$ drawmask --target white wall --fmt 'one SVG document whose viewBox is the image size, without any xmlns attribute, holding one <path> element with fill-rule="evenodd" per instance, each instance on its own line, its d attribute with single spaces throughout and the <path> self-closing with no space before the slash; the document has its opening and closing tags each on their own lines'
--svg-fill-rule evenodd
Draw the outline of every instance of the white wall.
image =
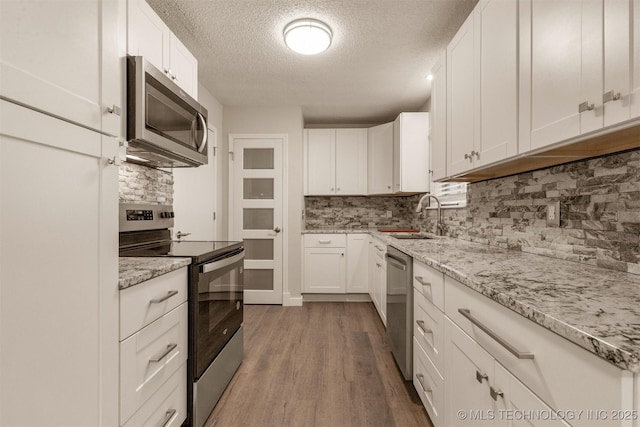
<svg viewBox="0 0 640 427">
<path fill-rule="evenodd" d="M 226 216 L 226 206 L 222 198 L 222 177 L 220 149 L 215 150 L 217 156 L 214 156 L 214 146 L 220 145 L 223 115 L 223 107 L 217 100 L 204 86 L 200 85 L 198 89 L 198 100 L 208 111 L 208 128 L 216 131 L 215 140 L 210 140 L 208 146 L 208 164 L 194 168 L 177 168 L 173 170 L 173 204 L 176 214 L 174 232 L 180 231 L 191 233 L 188 240 L 226 240 L 226 231 L 221 216 Z M 213 222 L 213 213 L 215 209 L 217 220 Z"/>
<path fill-rule="evenodd" d="M 288 135 L 288 166 L 284 172 L 289 185 L 285 190 L 288 194 L 288 206 L 283 207 L 288 210 L 288 222 L 285 226 L 287 231 L 288 257 L 286 261 L 288 265 L 288 282 L 284 282 L 284 304 L 301 302 L 302 265 L 301 241 L 303 201 L 303 131 L 304 125 L 301 107 L 228 107 L 224 106 L 223 131 L 219 145 L 224 148 L 220 150 L 224 156 L 220 158 L 224 165 L 224 174 L 223 193 L 224 206 L 228 206 L 228 146 L 229 134 L 248 133 L 275 133 Z M 227 224 L 227 214 L 224 219 Z"/>
</svg>

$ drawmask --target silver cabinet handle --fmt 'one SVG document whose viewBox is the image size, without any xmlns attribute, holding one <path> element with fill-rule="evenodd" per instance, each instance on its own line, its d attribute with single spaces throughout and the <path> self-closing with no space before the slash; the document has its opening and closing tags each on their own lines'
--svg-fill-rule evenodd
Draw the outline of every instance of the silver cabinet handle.
<svg viewBox="0 0 640 427">
<path fill-rule="evenodd" d="M 278 227 L 276 227 L 272 230 L 276 233 L 280 233 L 281 229 Z"/>
<path fill-rule="evenodd" d="M 471 152 L 471 156 L 475 155 L 478 160 L 480 157 L 480 152 L 474 150 Z"/>
<path fill-rule="evenodd" d="M 171 290 L 164 296 L 156 298 L 150 300 L 150 304 L 159 303 L 163 302 L 176 295 L 179 293 L 177 290 Z"/>
<path fill-rule="evenodd" d="M 381 246 L 375 245 L 376 249 L 379 251 L 383 251 L 383 248 L 379 247 Z"/>
<path fill-rule="evenodd" d="M 619 100 L 621 97 L 621 95 L 618 91 L 617 93 L 612 90 L 603 94 L 603 103 L 607 103 L 607 102 Z"/>
<path fill-rule="evenodd" d="M 424 384 L 424 375 L 420 374 L 416 374 L 416 377 L 422 388 L 424 392 L 429 393 L 433 392 L 431 388 L 426 388 Z"/>
<path fill-rule="evenodd" d="M 387 186 L 387 189 L 391 189 L 391 186 Z"/>
<path fill-rule="evenodd" d="M 519 359 L 534 359 L 534 354 L 529 352 L 522 352 L 518 350 L 513 346 L 507 342 L 501 337 L 496 334 L 472 315 L 469 309 L 460 308 L 458 311 L 461 314 L 498 343 Z"/>
<path fill-rule="evenodd" d="M 480 383 L 484 382 L 483 381 L 483 380 L 487 380 L 488 382 L 488 375 L 484 373 L 479 372 L 481 371 L 476 371 L 476 380 Z"/>
<path fill-rule="evenodd" d="M 423 331 L 423 334 L 428 334 L 433 335 L 433 331 L 431 329 L 427 329 L 423 320 L 417 320 L 416 323 L 417 323 L 419 328 Z M 432 347 L 434 346 L 430 344 Z M 435 350 L 435 347 L 434 348 Z"/>
<path fill-rule="evenodd" d="M 414 276 L 415 280 L 419 282 L 421 285 L 430 287 L 432 286 L 430 282 L 426 282 L 422 276 Z"/>
<path fill-rule="evenodd" d="M 162 423 L 160 425 L 161 427 L 165 427 L 170 421 L 177 412 L 177 410 L 175 409 L 170 409 L 166 411 L 165 416 L 163 419 Z"/>
<path fill-rule="evenodd" d="M 173 343 L 174 344 L 168 344 L 165 350 L 160 354 L 156 356 L 149 359 L 150 364 L 151 363 L 157 363 L 159 362 L 166 357 L 169 353 L 177 347 L 177 344 Z"/>
<path fill-rule="evenodd" d="M 464 159 L 472 159 L 472 156 L 466 153 L 464 155 Z"/>
<path fill-rule="evenodd" d="M 107 111 L 108 113 L 118 115 L 116 116 L 121 116 L 122 111 L 120 107 L 115 105 L 113 105 L 109 107 L 108 106 Z"/>
<path fill-rule="evenodd" d="M 504 393 L 500 390 L 499 389 L 497 390 L 492 387 L 494 386 L 491 386 L 490 389 L 490 395 L 494 401 L 497 401 L 498 396 L 499 397 L 503 398 L 504 397 Z"/>
<path fill-rule="evenodd" d="M 590 111 L 594 109 L 594 104 L 590 104 L 588 103 L 590 102 L 586 101 L 580 104 L 579 105 L 579 113 L 582 113 L 586 111 Z"/>
<path fill-rule="evenodd" d="M 330 238 L 329 240 L 318 240 L 318 243 L 323 244 L 327 244 L 331 243 L 331 242 Z"/>
<path fill-rule="evenodd" d="M 380 268 L 382 267 L 380 263 L 376 263 L 376 266 Z"/>
</svg>

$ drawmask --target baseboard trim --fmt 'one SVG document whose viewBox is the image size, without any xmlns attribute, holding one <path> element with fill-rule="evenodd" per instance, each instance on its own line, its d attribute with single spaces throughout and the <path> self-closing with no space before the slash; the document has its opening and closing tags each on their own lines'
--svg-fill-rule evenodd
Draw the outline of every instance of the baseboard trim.
<svg viewBox="0 0 640 427">
<path fill-rule="evenodd" d="M 305 302 L 370 302 L 372 301 L 369 294 L 303 294 L 301 299 Z"/>
<path fill-rule="evenodd" d="M 289 292 L 285 292 L 284 294 L 283 292 L 283 306 L 302 306 L 303 304 L 303 298 L 302 296 L 292 297 L 290 293 Z"/>
</svg>

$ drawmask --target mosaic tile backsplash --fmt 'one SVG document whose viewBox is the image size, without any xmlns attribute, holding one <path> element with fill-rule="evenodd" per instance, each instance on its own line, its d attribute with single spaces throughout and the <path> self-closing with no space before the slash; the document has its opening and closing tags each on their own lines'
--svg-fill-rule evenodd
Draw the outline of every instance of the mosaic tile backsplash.
<svg viewBox="0 0 640 427">
<path fill-rule="evenodd" d="M 119 168 L 119 201 L 130 203 L 165 204 L 173 204 L 173 173 L 132 163 L 123 162 Z"/>
<path fill-rule="evenodd" d="M 537 254 L 584 263 L 640 275 L 640 150 L 634 150 L 507 177 L 470 184 L 468 188 L 466 208 L 442 210 L 445 234 L 462 239 Z M 324 215 L 318 209 L 324 207 L 315 198 L 305 197 L 307 209 L 313 208 L 313 221 L 305 223 L 308 228 L 315 228 L 323 224 L 320 218 L 325 218 L 325 227 L 346 217 L 353 223 L 375 223 L 379 208 L 370 208 L 365 201 L 370 200 L 377 206 L 376 198 L 363 198 L 356 209 L 350 209 L 342 216 L 332 201 L 340 198 L 325 198 L 324 208 L 329 215 Z M 435 230 L 436 210 L 430 210 L 418 215 L 412 211 L 421 196 L 385 198 L 395 200 L 385 202 L 396 207 L 398 214 L 397 222 L 431 232 Z M 560 227 L 549 227 L 546 220 L 547 205 L 556 201 L 560 202 Z M 362 220 L 357 215 L 358 211 L 366 215 Z"/>
</svg>

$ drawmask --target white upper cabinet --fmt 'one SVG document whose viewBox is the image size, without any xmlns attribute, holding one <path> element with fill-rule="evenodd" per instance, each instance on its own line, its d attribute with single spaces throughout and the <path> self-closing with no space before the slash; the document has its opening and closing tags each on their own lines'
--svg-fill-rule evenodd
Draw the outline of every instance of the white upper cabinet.
<svg viewBox="0 0 640 427">
<path fill-rule="evenodd" d="M 129 55 L 138 56 L 143 56 L 157 68 L 161 70 L 195 99 L 197 99 L 197 60 L 171 31 L 161 19 L 144 0 L 128 0 L 128 18 L 127 51 Z"/>
<path fill-rule="evenodd" d="M 633 86 L 640 86 L 632 79 L 638 68 L 630 38 L 633 29 L 632 0 L 534 1 L 522 4 L 520 20 L 522 26 L 521 63 L 523 85 L 521 89 L 521 135 L 520 152 L 537 149 L 626 121 L 637 115 L 639 100 L 633 94 Z"/>
<path fill-rule="evenodd" d="M 0 1 L 0 95 L 10 99 L 91 129 L 119 137 L 123 133 L 124 61 L 119 60 L 124 54 L 124 46 L 119 36 L 124 29 L 124 18 L 117 1 L 93 0 L 63 3 L 56 1 Z"/>
<path fill-rule="evenodd" d="M 393 154 L 394 186 L 394 192 L 428 192 L 430 187 L 429 172 L 429 113 L 419 112 L 406 112 L 400 114 L 394 122 Z"/>
<path fill-rule="evenodd" d="M 431 151 L 430 160 L 430 173 L 432 182 L 433 181 L 446 177 L 446 166 L 447 160 L 446 156 L 447 134 L 447 98 L 446 53 L 439 58 L 432 70 L 431 106 L 430 117 L 431 121 L 430 128 L 430 147 Z"/>
<path fill-rule="evenodd" d="M 368 194 L 391 194 L 393 190 L 393 122 L 376 126 L 368 129 Z"/>
<path fill-rule="evenodd" d="M 474 59 L 474 14 L 472 13 L 463 24 L 448 46 L 447 51 L 447 157 L 447 173 L 451 176 L 472 168 L 470 155 L 474 150 L 474 140 L 478 139 L 475 120 L 477 106 L 476 102 L 478 86 L 475 82 L 476 75 Z"/>
<path fill-rule="evenodd" d="M 366 195 L 367 173 L 367 129 L 305 129 L 305 195 Z"/>
<path fill-rule="evenodd" d="M 448 159 L 447 174 L 453 175 L 500 161 L 517 154 L 518 142 L 517 124 L 518 90 L 517 82 L 518 62 L 517 50 L 518 36 L 517 17 L 518 3 L 512 0 L 482 0 L 460 29 L 447 49 L 447 153 Z"/>
</svg>

